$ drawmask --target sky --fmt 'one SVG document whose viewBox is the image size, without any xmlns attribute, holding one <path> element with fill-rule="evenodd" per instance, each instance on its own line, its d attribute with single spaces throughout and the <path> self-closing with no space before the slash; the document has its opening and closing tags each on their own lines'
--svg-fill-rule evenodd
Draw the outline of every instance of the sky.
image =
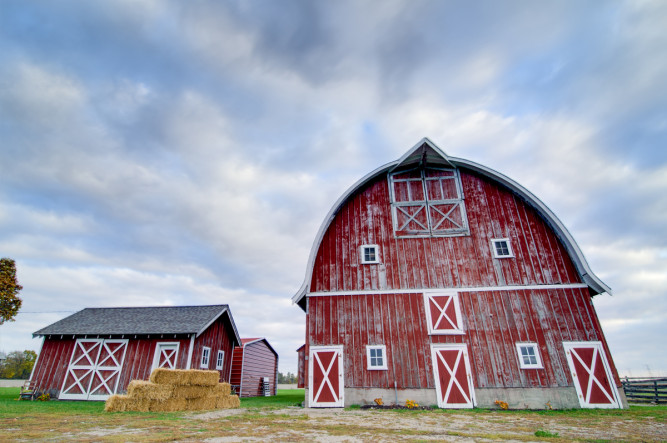
<svg viewBox="0 0 667 443">
<path fill-rule="evenodd" d="M 0 352 L 39 348 L 42 342 L 31 333 L 86 307 L 228 304 L 242 337 L 266 337 L 280 355 L 280 372 L 296 372 L 298 347 L 304 342 L 305 313 L 290 301 L 302 283 L 310 249 L 324 217 L 341 194 L 368 172 L 399 157 L 425 136 L 449 155 L 475 161 L 509 176 L 539 197 L 570 230 L 593 270 L 614 291 L 593 300 L 620 375 L 667 375 L 667 108 L 667 1 L 434 1 L 426 0 L 274 1 L 3 1 L 0 5 L 0 256 L 16 260 L 23 306 L 15 321 L 0 325 Z"/>
</svg>

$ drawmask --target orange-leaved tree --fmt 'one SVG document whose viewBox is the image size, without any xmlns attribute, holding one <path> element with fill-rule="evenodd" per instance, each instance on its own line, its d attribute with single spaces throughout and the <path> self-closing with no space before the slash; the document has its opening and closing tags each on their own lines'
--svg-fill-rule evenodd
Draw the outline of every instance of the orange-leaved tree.
<svg viewBox="0 0 667 443">
<path fill-rule="evenodd" d="M 22 304 L 22 300 L 17 296 L 23 287 L 18 284 L 16 273 L 16 266 L 14 260 L 7 258 L 2 258 L 0 261 L 0 326 L 6 321 L 13 321 L 19 310 Z"/>
</svg>

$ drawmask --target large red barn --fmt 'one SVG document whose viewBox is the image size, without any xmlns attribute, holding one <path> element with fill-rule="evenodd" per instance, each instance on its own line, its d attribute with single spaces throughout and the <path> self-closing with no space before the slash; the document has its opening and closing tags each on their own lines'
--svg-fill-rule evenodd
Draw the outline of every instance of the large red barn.
<svg viewBox="0 0 667 443">
<path fill-rule="evenodd" d="M 153 369 L 160 367 L 175 369 L 215 369 L 219 371 L 221 381 L 229 381 L 233 348 L 241 343 L 230 311 L 227 305 L 203 306 L 101 308 L 87 308 L 35 332 L 33 336 L 42 336 L 44 340 L 31 376 L 36 390 L 60 399 L 81 400 L 105 400 L 112 394 L 125 392 L 130 380 L 147 380 Z"/>
<path fill-rule="evenodd" d="M 449 157 L 429 140 L 424 138 L 400 159 L 379 168 L 362 178 L 336 202 L 322 225 L 313 244 L 304 283 L 293 299 L 306 313 L 305 365 L 306 404 L 311 407 L 339 407 L 352 404 L 367 404 L 380 397 L 386 403 L 405 403 L 407 399 L 445 408 L 493 407 L 497 399 L 514 408 L 563 408 L 586 407 L 614 408 L 627 406 L 614 365 L 592 302 L 592 296 L 611 291 L 590 269 L 580 249 L 561 221 L 535 196 L 513 180 L 489 168 L 467 160 Z"/>
</svg>

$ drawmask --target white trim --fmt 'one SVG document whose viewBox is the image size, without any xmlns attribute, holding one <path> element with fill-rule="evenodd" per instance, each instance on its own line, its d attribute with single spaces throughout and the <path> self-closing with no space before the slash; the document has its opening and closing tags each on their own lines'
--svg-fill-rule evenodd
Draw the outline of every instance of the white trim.
<svg viewBox="0 0 667 443">
<path fill-rule="evenodd" d="M 437 403 L 440 408 L 451 408 L 455 409 L 472 408 L 476 405 L 475 390 L 472 378 L 470 363 L 466 344 L 430 344 L 431 351 L 432 363 L 437 399 Z M 445 403 L 444 398 L 449 396 L 449 391 L 443 394 L 439 376 L 438 365 L 436 359 L 440 358 L 437 353 L 438 350 L 460 350 L 462 359 L 465 366 L 466 377 L 469 386 L 470 396 L 467 402 L 463 403 Z M 462 361 L 458 360 L 454 368 L 448 368 L 451 376 L 456 373 L 458 366 Z M 453 382 L 460 385 L 458 381 Z M 457 377 L 453 377 L 455 381 Z M 452 383 L 450 381 L 450 388 Z"/>
<path fill-rule="evenodd" d="M 194 348 L 195 338 L 196 334 L 192 334 L 191 336 L 189 349 L 188 350 L 188 357 L 186 365 L 187 370 L 191 369 L 192 365 L 192 360 Z"/>
<path fill-rule="evenodd" d="M 499 259 L 510 258 L 514 258 L 514 254 L 511 245 L 510 238 L 495 238 L 491 240 L 491 247 L 494 258 Z M 508 255 L 499 255 L 497 249 L 496 244 L 501 242 L 505 242 L 508 251 Z"/>
<path fill-rule="evenodd" d="M 216 370 L 222 370 L 224 367 L 224 354 L 225 354 L 224 350 L 218 350 L 216 357 Z M 222 353 L 222 358 L 221 356 Z"/>
<path fill-rule="evenodd" d="M 366 345 L 367 369 L 368 370 L 388 370 L 387 364 L 387 360 L 386 345 Z M 378 366 L 372 366 L 371 361 L 371 350 L 382 350 L 382 365 Z"/>
<path fill-rule="evenodd" d="M 175 347 L 174 363 L 174 367 L 169 367 L 166 369 L 176 369 L 179 349 L 179 342 L 157 342 L 154 353 L 154 357 L 151 369 L 151 371 L 159 367 L 159 363 L 162 352 L 162 347 L 171 348 Z"/>
<path fill-rule="evenodd" d="M 533 342 L 515 342 L 518 357 L 519 361 L 519 365 L 521 369 L 543 369 L 543 366 L 539 350 L 537 343 Z M 522 355 L 521 348 L 529 348 L 534 350 L 536 360 L 536 364 L 529 363 L 525 363 L 523 353 Z"/>
<path fill-rule="evenodd" d="M 426 320 L 429 335 L 460 335 L 464 334 L 458 294 L 455 292 L 439 292 L 437 293 L 424 293 L 424 301 Z M 440 309 L 439 318 L 434 325 L 432 321 L 431 300 Z M 446 302 L 445 306 L 441 308 L 432 298 L 440 296 L 450 297 L 450 301 Z M 455 317 L 454 319 L 449 318 L 445 312 L 449 303 L 454 303 Z M 450 328 L 435 328 L 440 324 L 449 324 Z"/>
<path fill-rule="evenodd" d="M 375 244 L 366 244 L 359 247 L 360 261 L 363 264 L 375 264 L 380 263 L 379 245 Z M 365 248 L 372 248 L 374 251 L 375 260 L 365 260 Z"/>
<path fill-rule="evenodd" d="M 200 362 L 200 368 L 203 368 L 208 369 L 210 366 L 211 352 L 211 348 L 203 345 L 202 350 L 202 356 Z"/>
<path fill-rule="evenodd" d="M 310 346 L 309 352 L 308 367 L 309 407 L 344 407 L 344 380 L 343 349 L 343 345 L 333 345 L 331 346 Z M 314 392 L 313 379 L 313 365 L 316 360 L 314 357 L 315 353 L 320 351 L 333 351 L 337 352 L 339 380 L 338 381 L 339 385 L 338 399 L 333 402 L 321 402 L 315 403 L 314 400 L 319 394 Z M 331 368 L 330 366 L 326 372 L 326 376 Z M 332 389 L 334 387 L 329 384 Z"/>
<path fill-rule="evenodd" d="M 563 346 L 566 353 L 566 357 L 574 385 L 575 386 L 581 408 L 595 408 L 610 409 L 621 408 L 622 403 L 620 397 L 605 351 L 600 341 L 577 341 L 573 342 L 563 342 Z M 609 404 L 591 403 L 586 399 L 590 397 L 590 392 L 584 394 L 578 382 L 571 350 L 577 347 L 586 347 L 594 349 L 594 356 L 599 355 L 603 364 L 605 375 L 607 376 L 611 390 L 612 397 Z M 589 385 L 594 382 L 593 377 L 589 379 Z M 588 367 L 583 369 L 588 371 Z"/>
<path fill-rule="evenodd" d="M 322 292 L 314 292 L 306 294 L 307 297 L 330 296 L 359 295 L 372 295 L 414 293 L 439 293 L 452 291 L 457 293 L 468 292 L 514 291 L 523 290 L 563 289 L 581 289 L 589 287 L 585 284 L 556 284 L 554 285 L 516 285 L 485 287 L 468 287 L 446 288 L 431 288 L 401 289 L 373 290 L 338 291 Z"/>
</svg>

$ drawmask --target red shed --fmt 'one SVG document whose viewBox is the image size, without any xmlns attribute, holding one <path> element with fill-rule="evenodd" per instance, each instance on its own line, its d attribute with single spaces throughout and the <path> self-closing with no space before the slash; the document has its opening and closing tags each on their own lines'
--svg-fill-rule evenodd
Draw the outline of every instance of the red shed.
<svg viewBox="0 0 667 443">
<path fill-rule="evenodd" d="M 513 408 L 562 408 L 585 407 L 615 408 L 627 406 L 610 353 L 592 303 L 592 296 L 611 291 L 590 269 L 578 245 L 555 214 L 523 186 L 492 169 L 464 159 L 449 157 L 429 140 L 424 138 L 401 158 L 364 176 L 335 203 L 322 225 L 312 247 L 304 283 L 292 300 L 306 312 L 306 347 L 302 363 L 306 370 L 306 403 L 311 407 L 333 407 L 370 403 L 379 396 L 386 403 L 404 403 L 408 399 L 445 408 L 493 407 L 496 400 L 506 401 Z"/>
<path fill-rule="evenodd" d="M 305 350 L 306 346 L 305 344 L 297 349 L 298 357 L 297 380 L 297 388 L 306 388 L 305 376 L 306 372 L 305 371 Z"/>
<path fill-rule="evenodd" d="M 265 338 L 243 338 L 241 346 L 234 349 L 230 382 L 240 397 L 248 397 L 276 395 L 278 366 L 278 355 Z"/>
<path fill-rule="evenodd" d="M 152 370 L 159 367 L 175 369 L 218 369 L 221 381 L 227 381 L 231 368 L 231 357 L 234 346 L 241 343 L 228 305 L 205 306 L 98 308 L 86 308 L 36 332 L 33 336 L 42 336 L 44 340 L 31 376 L 38 392 L 48 392 L 53 397 L 69 400 L 106 400 L 111 394 L 125 392 L 130 380 L 147 380 Z"/>
</svg>

